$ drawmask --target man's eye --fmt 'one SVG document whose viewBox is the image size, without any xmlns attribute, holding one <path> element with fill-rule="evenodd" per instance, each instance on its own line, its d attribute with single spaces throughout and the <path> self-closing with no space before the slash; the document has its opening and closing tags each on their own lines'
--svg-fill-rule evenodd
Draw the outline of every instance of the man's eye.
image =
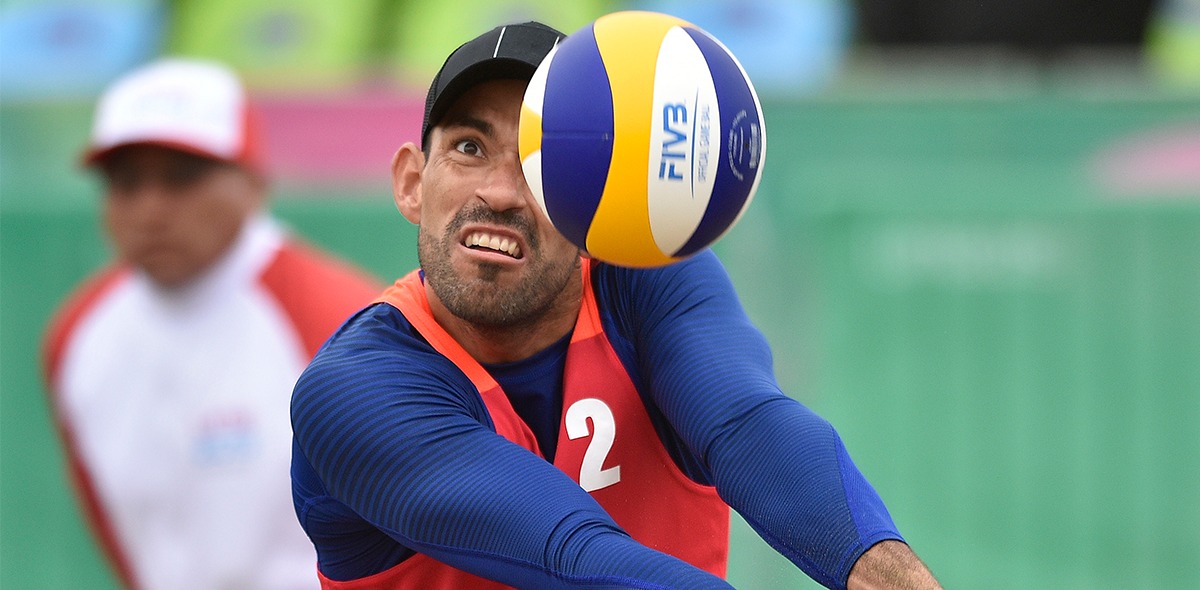
<svg viewBox="0 0 1200 590">
<path fill-rule="evenodd" d="M 482 154 L 482 149 L 480 145 L 474 141 L 470 140 L 462 140 L 455 144 L 455 149 L 458 151 L 468 155 L 478 156 Z"/>
<path fill-rule="evenodd" d="M 144 180 L 141 176 L 126 170 L 111 170 L 105 172 L 104 177 L 106 182 L 110 188 L 118 192 L 131 192 Z"/>
<path fill-rule="evenodd" d="M 212 171 L 214 167 L 206 163 L 196 162 L 189 162 L 185 163 L 178 163 L 167 168 L 162 177 L 163 181 L 169 186 L 173 188 L 183 188 L 191 185 L 195 183 Z"/>
</svg>

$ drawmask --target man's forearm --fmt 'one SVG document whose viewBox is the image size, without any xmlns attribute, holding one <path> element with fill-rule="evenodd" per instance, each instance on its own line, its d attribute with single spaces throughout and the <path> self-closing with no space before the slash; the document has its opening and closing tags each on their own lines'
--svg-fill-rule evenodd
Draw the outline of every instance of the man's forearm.
<svg viewBox="0 0 1200 590">
<path fill-rule="evenodd" d="M 920 560 L 907 544 L 893 540 L 887 540 L 874 545 L 860 557 L 851 570 L 847 584 L 848 590 L 941 590 L 941 586 L 930 571 Z"/>
</svg>

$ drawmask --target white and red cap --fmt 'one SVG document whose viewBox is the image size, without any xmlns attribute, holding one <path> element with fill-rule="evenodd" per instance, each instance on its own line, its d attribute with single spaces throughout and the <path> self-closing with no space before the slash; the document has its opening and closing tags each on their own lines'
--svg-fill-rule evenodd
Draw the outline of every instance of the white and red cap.
<svg viewBox="0 0 1200 590">
<path fill-rule="evenodd" d="M 94 165 L 113 150 L 127 145 L 146 144 L 157 145 L 237 164 L 259 173 L 265 171 L 257 116 L 237 75 L 226 67 L 213 62 L 179 58 L 164 58 L 130 72 L 113 83 L 102 95 L 97 106 L 89 144 L 83 156 L 85 165 Z"/>
</svg>

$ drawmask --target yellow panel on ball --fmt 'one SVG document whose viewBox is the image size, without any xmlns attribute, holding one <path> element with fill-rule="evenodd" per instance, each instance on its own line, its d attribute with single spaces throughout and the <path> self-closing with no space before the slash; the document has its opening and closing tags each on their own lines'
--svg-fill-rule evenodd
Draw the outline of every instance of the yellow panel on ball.
<svg viewBox="0 0 1200 590">
<path fill-rule="evenodd" d="M 659 250 L 652 236 L 647 203 L 646 167 L 649 160 L 657 56 L 662 40 L 672 27 L 690 25 L 686 21 L 660 13 L 626 11 L 600 17 L 594 24 L 595 38 L 608 73 L 612 91 L 614 131 L 612 157 L 607 184 L 588 235 L 587 251 L 597 258 L 619 260 L 633 266 L 659 266 L 675 260 Z"/>
</svg>

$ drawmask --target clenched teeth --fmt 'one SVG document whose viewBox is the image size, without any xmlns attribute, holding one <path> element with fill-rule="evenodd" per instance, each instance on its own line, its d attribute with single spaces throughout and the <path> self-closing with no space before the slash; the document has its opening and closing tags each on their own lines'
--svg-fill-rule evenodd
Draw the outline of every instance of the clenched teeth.
<svg viewBox="0 0 1200 590">
<path fill-rule="evenodd" d="M 476 232 L 469 235 L 463 244 L 469 247 L 481 247 L 505 253 L 514 258 L 520 258 L 520 250 L 518 244 L 514 241 L 509 239 L 491 235 L 485 232 Z"/>
</svg>

